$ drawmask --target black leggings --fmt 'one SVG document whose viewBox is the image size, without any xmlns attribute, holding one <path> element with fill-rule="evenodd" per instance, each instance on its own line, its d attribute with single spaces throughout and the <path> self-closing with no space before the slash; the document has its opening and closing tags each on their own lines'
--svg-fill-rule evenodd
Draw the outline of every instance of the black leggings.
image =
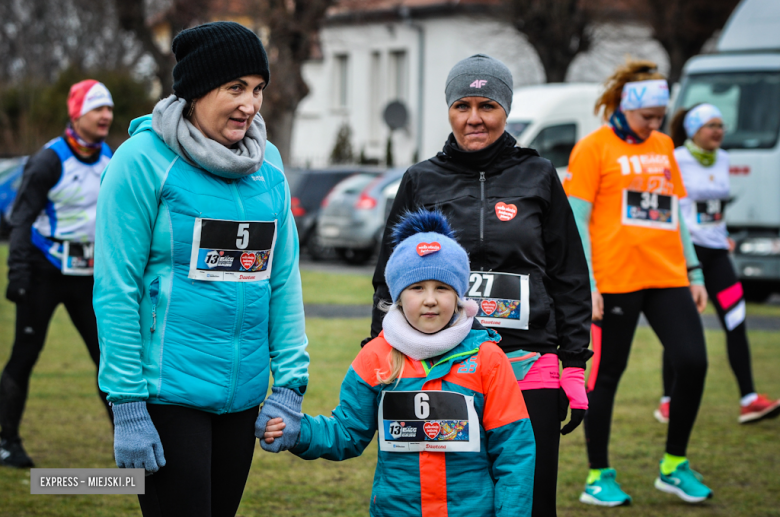
<svg viewBox="0 0 780 517">
<path fill-rule="evenodd" d="M 92 304 L 93 277 L 67 276 L 59 273 L 39 272 L 34 276 L 26 299 L 16 305 L 15 338 L 11 354 L 0 379 L 0 437 L 7 439 L 19 437 L 19 429 L 28 393 L 30 376 L 45 343 L 47 331 L 54 312 L 59 304 L 63 303 L 74 325 L 84 341 L 94 364 L 99 365 L 99 347 L 96 320 Z M 104 392 L 97 389 L 111 419 L 111 412 Z"/>
<path fill-rule="evenodd" d="M 742 397 L 755 392 L 751 368 L 750 352 L 746 331 L 743 308 L 744 300 L 742 288 L 730 259 L 728 250 L 695 246 L 696 253 L 701 263 L 708 295 L 715 308 L 722 327 L 726 331 L 727 352 L 730 365 L 738 383 L 740 393 Z M 666 353 L 664 351 L 663 367 L 664 396 L 670 396 L 674 379 L 673 372 Z M 730 312 L 729 323 L 725 320 Z"/>
<path fill-rule="evenodd" d="M 701 401 L 707 369 L 707 358 L 702 323 L 688 287 L 652 289 L 622 294 L 604 294 L 604 316 L 601 326 L 601 346 L 594 342 L 595 354 L 594 367 L 590 375 L 597 378 L 589 380 L 589 408 L 584 421 L 589 461 L 592 469 L 609 468 L 608 447 L 614 399 L 618 384 L 627 364 L 631 346 L 640 313 L 643 312 L 668 354 L 675 378 L 671 392 L 670 419 L 667 432 L 666 453 L 684 457 Z"/>
<path fill-rule="evenodd" d="M 556 517 L 556 497 L 559 449 L 561 424 L 558 413 L 559 399 L 559 389 L 533 389 L 522 391 L 536 440 L 536 458 L 534 479 L 532 517 Z"/>
<path fill-rule="evenodd" d="M 218 415 L 180 406 L 151 404 L 147 403 L 147 409 L 160 436 L 166 463 L 158 472 L 146 478 L 145 494 L 138 496 L 142 512 L 145 517 L 211 517 L 234 516 L 239 506 L 249 472 L 255 447 L 254 425 L 260 409 L 256 407 L 240 412 Z"/>
</svg>

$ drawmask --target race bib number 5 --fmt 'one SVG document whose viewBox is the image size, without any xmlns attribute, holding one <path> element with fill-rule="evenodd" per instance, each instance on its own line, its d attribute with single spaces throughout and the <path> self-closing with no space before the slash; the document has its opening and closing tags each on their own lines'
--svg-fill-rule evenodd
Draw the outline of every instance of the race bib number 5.
<svg viewBox="0 0 780 517">
<path fill-rule="evenodd" d="M 529 319 L 529 276 L 505 273 L 471 271 L 469 279 L 469 288 L 465 296 L 477 303 L 479 310 L 476 317 L 484 326 L 492 328 L 507 328 L 527 330 Z"/>
<path fill-rule="evenodd" d="M 209 281 L 255 282 L 270 278 L 276 237 L 276 221 L 233 221 L 196 218 L 194 228 L 189 274 L 188 278 Z"/>
<path fill-rule="evenodd" d="M 677 230 L 678 208 L 676 196 L 667 195 L 651 192 L 640 192 L 626 189 L 623 193 L 622 216 L 622 224 L 668 230 Z"/>
<path fill-rule="evenodd" d="M 384 391 L 379 405 L 378 420 L 380 450 L 392 452 L 479 452 L 480 448 L 479 433 L 479 421 L 474 405 L 473 397 L 458 393 L 445 391 Z"/>
</svg>

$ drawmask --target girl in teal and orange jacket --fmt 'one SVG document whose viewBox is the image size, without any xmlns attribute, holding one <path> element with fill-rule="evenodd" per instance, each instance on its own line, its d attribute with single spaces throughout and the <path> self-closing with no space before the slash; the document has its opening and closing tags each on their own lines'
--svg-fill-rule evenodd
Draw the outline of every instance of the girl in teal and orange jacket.
<svg viewBox="0 0 780 517">
<path fill-rule="evenodd" d="M 350 367 L 341 387 L 340 403 L 330 417 L 304 415 L 298 440 L 291 452 L 305 459 L 325 458 L 339 461 L 360 455 L 378 430 L 379 452 L 370 504 L 371 516 L 419 515 L 445 517 L 531 516 L 536 442 L 511 362 L 495 343 L 501 338 L 475 321 L 476 306 L 463 300 L 468 283 L 469 265 L 467 254 L 454 238 L 442 214 L 422 211 L 409 214 L 395 229 L 396 248 L 387 265 L 386 278 L 394 302 L 383 321 L 383 332 L 363 348 Z M 285 425 L 280 419 L 269 419 L 261 445 L 269 450 L 274 440 L 280 438 Z"/>
</svg>

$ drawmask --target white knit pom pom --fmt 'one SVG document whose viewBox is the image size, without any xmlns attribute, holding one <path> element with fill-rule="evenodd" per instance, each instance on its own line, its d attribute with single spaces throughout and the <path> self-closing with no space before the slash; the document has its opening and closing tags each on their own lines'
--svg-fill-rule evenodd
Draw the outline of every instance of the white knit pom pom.
<svg viewBox="0 0 780 517">
<path fill-rule="evenodd" d="M 469 299 L 464 303 L 464 308 L 465 312 L 468 317 L 473 317 L 477 314 L 479 309 L 477 303 L 473 300 Z"/>
</svg>

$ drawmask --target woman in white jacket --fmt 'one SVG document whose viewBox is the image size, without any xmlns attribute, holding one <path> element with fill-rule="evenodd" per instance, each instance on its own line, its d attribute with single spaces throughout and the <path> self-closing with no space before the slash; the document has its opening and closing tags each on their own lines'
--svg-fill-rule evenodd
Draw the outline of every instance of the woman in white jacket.
<svg viewBox="0 0 780 517">
<path fill-rule="evenodd" d="M 739 386 L 741 397 L 740 423 L 748 423 L 780 415 L 780 400 L 771 400 L 764 395 L 755 393 L 751 369 L 750 354 L 745 322 L 745 302 L 742 288 L 728 254 L 734 249 L 734 242 L 728 236 L 724 215 L 730 194 L 728 153 L 720 148 L 725 132 L 723 117 L 718 108 L 710 104 L 699 104 L 689 109 L 678 112 L 672 122 L 672 137 L 676 147 L 675 154 L 688 195 L 680 201 L 680 209 L 689 229 L 703 271 L 707 292 L 715 307 L 722 326 L 726 332 L 728 357 Z M 663 376 L 664 384 L 664 396 L 655 414 L 657 419 L 664 423 L 668 421 L 669 396 L 675 378 L 665 355 Z"/>
</svg>

